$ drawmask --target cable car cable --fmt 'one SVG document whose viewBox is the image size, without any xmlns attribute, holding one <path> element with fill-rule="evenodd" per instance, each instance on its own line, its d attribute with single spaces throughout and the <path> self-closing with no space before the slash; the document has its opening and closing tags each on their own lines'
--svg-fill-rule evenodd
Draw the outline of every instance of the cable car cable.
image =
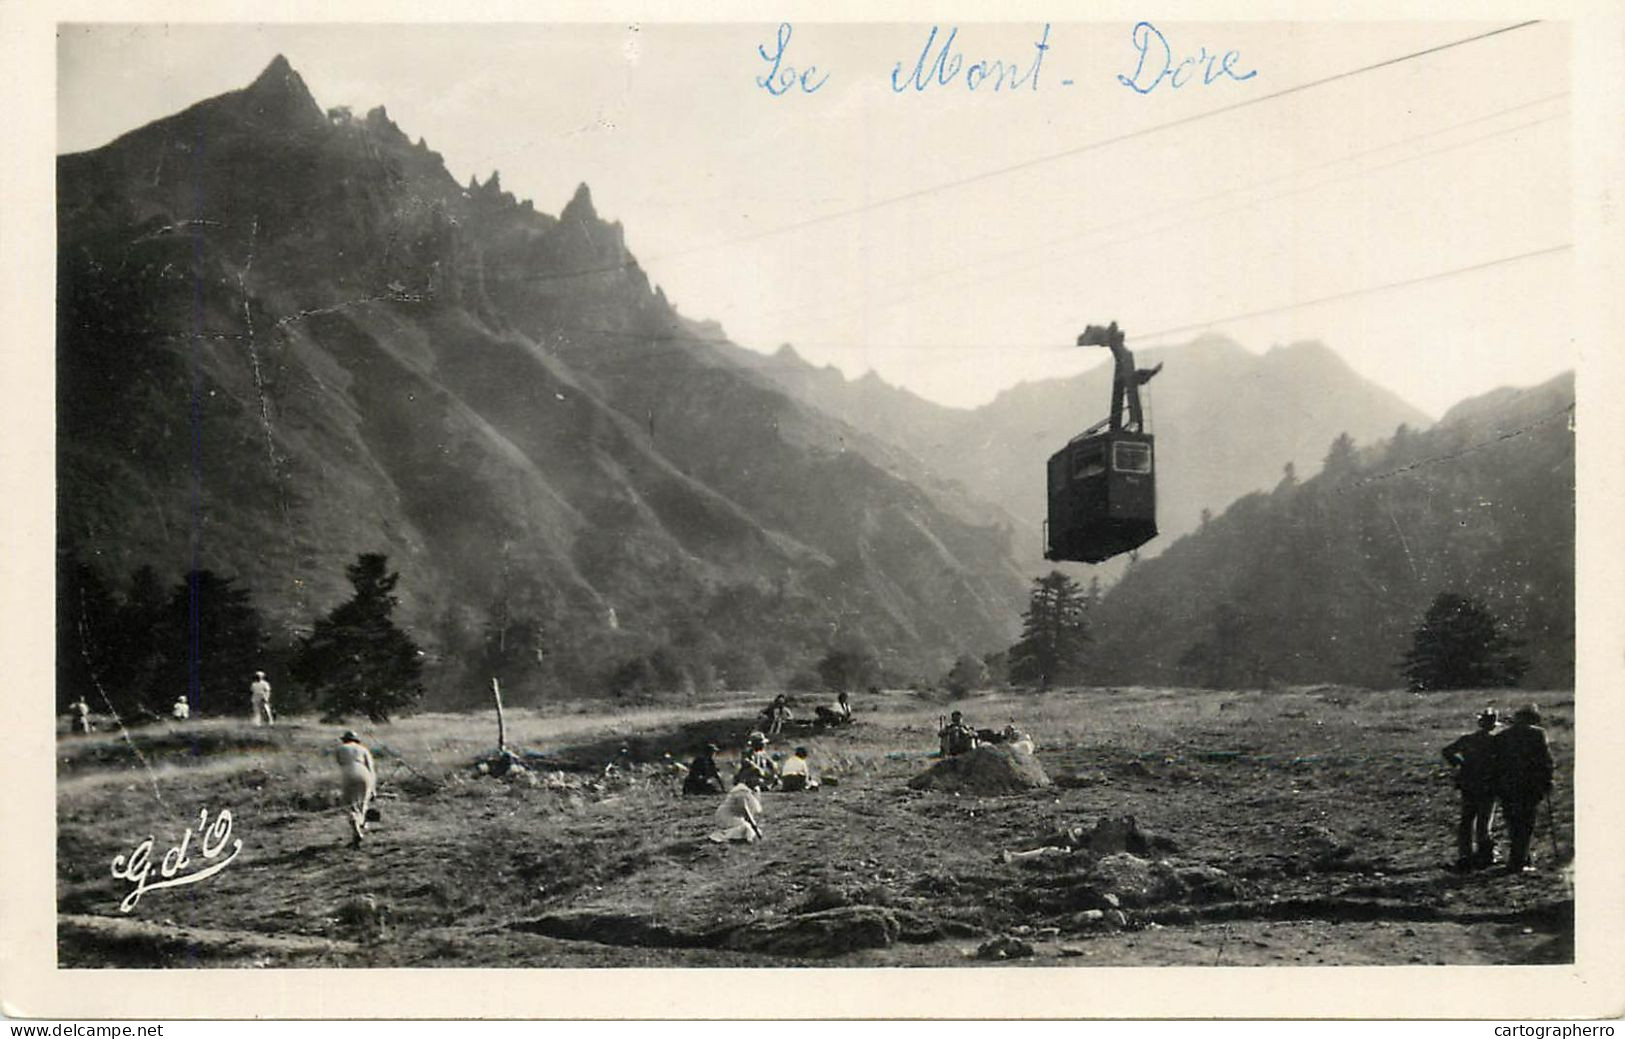
<svg viewBox="0 0 1625 1039">
<path fill-rule="evenodd" d="M 1257 207 L 1273 201 L 1330 186 L 1445 153 L 1563 118 L 1567 113 L 1561 112 L 1464 140 L 1300 186 L 1215 211 L 1186 217 L 1178 224 L 1166 224 L 1138 234 L 1114 239 L 1096 246 L 1097 251 L 1142 240 L 1174 230 Z M 942 268 L 893 284 L 898 287 L 922 285 L 948 275 L 1082 239 L 1099 232 L 1139 222 L 1149 216 L 1160 216 L 1265 184 L 1292 179 L 1303 172 L 1341 163 L 1395 146 L 1390 145 L 1246 186 L 1228 189 L 1038 243 L 979 257 L 975 266 L 963 264 Z M 1047 257 L 1016 265 L 1001 264 L 989 275 L 978 278 L 975 282 L 961 281 L 900 296 L 866 298 L 860 302 L 864 308 L 889 308 L 928 295 L 959 290 L 969 285 L 1026 272 L 1052 263 L 1054 257 Z M 803 302 L 764 312 L 767 316 L 829 306 L 829 300 Z M 1506 110 L 1498 115 L 1545 102 L 1550 98 Z M 848 303 L 849 311 L 860 304 Z"/>
<path fill-rule="evenodd" d="M 645 261 L 651 263 L 701 253 L 774 236 L 893 205 L 1098 150 L 1116 144 L 1187 125 L 1336 82 L 1543 23 L 1538 19 L 1517 23 L 1390 58 L 1188 116 L 1126 132 L 1020 162 L 790 223 L 713 242 L 651 255 Z M 621 263 L 573 272 L 559 272 L 512 279 L 546 281 L 608 273 L 641 266 L 635 258 Z"/>
<path fill-rule="evenodd" d="M 1115 135 L 1072 148 L 855 206 L 715 243 L 697 246 L 664 254 L 659 258 L 666 259 L 777 235 L 949 190 L 1094 151 L 1104 147 L 1190 124 L 1350 78 L 1539 24 L 1539 19 L 1518 23 L 1380 61 L 1206 111 Z"/>
<path fill-rule="evenodd" d="M 1209 328 L 1215 323 L 1245 320 L 1399 288 L 1413 286 L 1520 261 L 1572 250 L 1572 242 L 1557 245 L 1431 274 L 1296 302 L 1280 306 L 1229 315 L 1219 318 L 1156 330 L 1136 336 L 1136 343 L 1143 346 L 1146 339 Z"/>
</svg>

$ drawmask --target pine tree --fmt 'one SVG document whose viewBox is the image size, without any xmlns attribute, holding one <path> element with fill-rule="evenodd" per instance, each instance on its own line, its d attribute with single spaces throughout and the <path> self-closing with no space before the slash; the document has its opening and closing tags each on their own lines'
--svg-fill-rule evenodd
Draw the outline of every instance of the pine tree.
<svg viewBox="0 0 1625 1039">
<path fill-rule="evenodd" d="M 1412 691 L 1505 687 L 1517 685 L 1529 665 L 1524 658 L 1513 652 L 1516 642 L 1500 630 L 1499 621 L 1479 603 L 1469 597 L 1447 592 L 1438 594 L 1414 633 L 1412 649 L 1403 658 L 1402 669 Z"/>
<path fill-rule="evenodd" d="M 150 695 L 148 710 L 159 715 L 176 694 L 186 692 L 194 712 L 213 714 L 244 711 L 248 708 L 248 686 L 258 665 L 262 666 L 266 645 L 263 623 L 247 589 L 236 586 L 233 579 L 204 569 L 189 572 L 170 594 L 163 626 L 159 687 Z"/>
<path fill-rule="evenodd" d="M 1085 599 L 1075 581 L 1058 571 L 1052 571 L 1049 575 L 1035 579 L 1027 610 L 1023 616 L 1023 635 L 1010 651 L 1010 677 L 1014 682 L 1036 682 L 1042 690 L 1054 684 L 1074 678 L 1081 667 L 1084 648 L 1089 639 Z"/>
<path fill-rule="evenodd" d="M 394 624 L 391 615 L 398 602 L 393 593 L 400 575 L 388 571 L 386 555 L 368 552 L 345 569 L 356 594 L 315 623 L 313 633 L 302 641 L 292 668 L 294 676 L 306 685 L 321 705 L 326 718 L 336 720 L 359 712 L 375 722 L 387 722 L 391 714 L 413 705 L 423 695 L 421 653 L 411 638 Z"/>
</svg>

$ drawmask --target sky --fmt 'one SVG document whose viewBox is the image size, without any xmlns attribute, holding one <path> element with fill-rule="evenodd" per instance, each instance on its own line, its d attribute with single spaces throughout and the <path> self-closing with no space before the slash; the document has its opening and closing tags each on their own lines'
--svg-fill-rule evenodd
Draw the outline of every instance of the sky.
<svg viewBox="0 0 1625 1039">
<path fill-rule="evenodd" d="M 470 25 L 65 25 L 58 28 L 57 150 L 83 151 L 198 100 L 247 85 L 279 52 L 289 58 L 322 106 L 385 107 L 397 125 L 441 153 L 458 181 L 500 170 L 504 188 L 554 214 L 585 181 L 602 216 L 623 223 L 630 249 L 684 315 L 718 321 L 738 344 L 769 353 L 783 343 L 854 378 L 869 370 L 938 403 L 976 407 L 1017 382 L 1069 375 L 1104 361 L 1103 352 L 1070 346 L 1086 324 L 1118 321 L 1133 348 L 1178 345 L 1210 331 L 1258 352 L 1309 338 L 1327 344 L 1359 372 L 1435 417 L 1471 395 L 1539 382 L 1574 366 L 1569 27 L 1545 22 L 1446 47 L 1515 23 L 1497 22 L 1009 22 Z"/>
</svg>

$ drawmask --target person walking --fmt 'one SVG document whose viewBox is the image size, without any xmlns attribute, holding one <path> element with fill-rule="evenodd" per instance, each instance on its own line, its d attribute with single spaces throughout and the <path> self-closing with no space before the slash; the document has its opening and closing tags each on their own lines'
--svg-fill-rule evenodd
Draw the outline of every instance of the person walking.
<svg viewBox="0 0 1625 1039">
<path fill-rule="evenodd" d="M 344 731 L 335 752 L 335 758 L 340 768 L 341 782 L 341 800 L 348 813 L 353 835 L 352 846 L 361 847 L 372 801 L 376 793 L 376 773 L 373 760 L 369 750 L 353 731 Z"/>
<path fill-rule="evenodd" d="M 271 706 L 271 685 L 266 681 L 265 672 L 256 670 L 256 680 L 250 685 L 251 703 L 255 726 L 274 725 L 274 716 Z"/>
<path fill-rule="evenodd" d="M 1541 716 L 1537 705 L 1529 704 L 1514 712 L 1511 725 L 1495 734 L 1496 789 L 1505 813 L 1509 832 L 1510 848 L 1507 873 L 1531 870 L 1530 847 L 1539 805 L 1550 791 L 1555 764 L 1541 722 Z"/>
<path fill-rule="evenodd" d="M 1497 793 L 1496 741 L 1493 732 L 1499 720 L 1494 708 L 1487 708 L 1476 717 L 1476 730 L 1453 741 L 1441 750 L 1442 757 L 1455 771 L 1454 782 L 1461 795 L 1461 808 L 1457 830 L 1457 857 L 1454 868 L 1462 871 L 1491 866 L 1494 860 L 1493 841 L 1490 829 Z"/>
</svg>

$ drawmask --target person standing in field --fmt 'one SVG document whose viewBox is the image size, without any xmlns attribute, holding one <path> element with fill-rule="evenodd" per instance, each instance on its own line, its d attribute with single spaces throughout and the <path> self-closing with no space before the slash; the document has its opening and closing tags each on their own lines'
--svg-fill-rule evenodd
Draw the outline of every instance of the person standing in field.
<svg viewBox="0 0 1625 1039">
<path fill-rule="evenodd" d="M 341 780 L 341 800 L 348 812 L 353 834 L 352 846 L 361 847 L 371 803 L 376 793 L 376 772 L 370 751 L 352 730 L 341 735 L 335 758 L 340 768 Z"/>
<path fill-rule="evenodd" d="M 75 733 L 88 734 L 92 732 L 93 728 L 90 718 L 90 709 L 82 696 L 69 706 L 73 716 L 72 721 L 72 729 Z"/>
<path fill-rule="evenodd" d="M 190 712 L 188 700 L 185 694 L 181 694 L 172 706 L 171 715 L 174 720 L 188 720 Z"/>
<path fill-rule="evenodd" d="M 265 672 L 256 670 L 256 680 L 250 685 L 251 703 L 255 726 L 274 725 L 274 718 L 270 702 L 271 694 L 271 685 L 266 681 Z"/>
<path fill-rule="evenodd" d="M 1529 850 L 1539 805 L 1550 791 L 1555 766 L 1536 705 L 1530 703 L 1514 712 L 1511 725 L 1495 734 L 1496 788 L 1506 815 L 1511 846 L 1507 868 L 1508 873 L 1532 869 Z"/>
<path fill-rule="evenodd" d="M 1496 740 L 1493 732 L 1499 719 L 1494 708 L 1486 708 L 1476 719 L 1477 729 L 1453 741 L 1441 750 L 1442 757 L 1455 771 L 1455 783 L 1461 795 L 1461 810 L 1457 831 L 1457 857 L 1455 868 L 1461 871 L 1493 865 L 1494 849 L 1490 828 L 1497 792 Z"/>
</svg>

